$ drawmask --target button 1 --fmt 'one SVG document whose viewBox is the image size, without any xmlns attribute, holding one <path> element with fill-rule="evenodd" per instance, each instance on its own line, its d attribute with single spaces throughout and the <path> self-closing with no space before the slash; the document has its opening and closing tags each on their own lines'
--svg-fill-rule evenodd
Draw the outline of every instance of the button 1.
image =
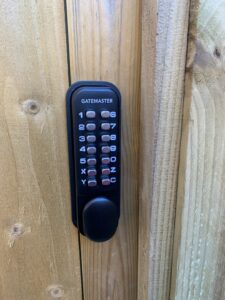
<svg viewBox="0 0 225 300">
<path fill-rule="evenodd" d="M 103 178 L 102 180 L 102 184 L 103 186 L 107 186 L 110 185 L 110 179 L 108 178 Z"/>
<path fill-rule="evenodd" d="M 104 164 L 109 164 L 110 162 L 110 158 L 108 157 L 102 157 L 101 161 L 103 165 Z"/>
<path fill-rule="evenodd" d="M 109 130 L 110 128 L 110 123 L 102 123 L 101 125 L 101 129 L 104 130 Z"/>
<path fill-rule="evenodd" d="M 102 134 L 101 139 L 103 142 L 107 142 L 110 141 L 110 135 L 103 135 Z"/>
<path fill-rule="evenodd" d="M 103 175 L 109 175 L 110 173 L 110 169 L 108 168 L 104 168 L 103 166 L 102 170 L 101 170 Z"/>
<path fill-rule="evenodd" d="M 96 112 L 94 111 L 90 111 L 92 110 L 86 112 L 86 116 L 87 118 L 91 118 L 91 119 L 96 117 Z"/>
<path fill-rule="evenodd" d="M 97 172 L 95 168 L 89 168 L 87 172 L 88 174 L 88 176 L 96 176 Z"/>
<path fill-rule="evenodd" d="M 101 151 L 102 149 L 102 153 L 109 153 L 110 151 L 110 147 L 108 146 L 102 146 Z"/>
<path fill-rule="evenodd" d="M 92 123 L 88 123 L 87 125 L 86 123 L 86 129 L 89 131 L 91 131 L 96 129 L 96 124 Z"/>
<path fill-rule="evenodd" d="M 87 163 L 89 166 L 93 166 L 96 165 L 96 159 L 94 158 L 89 158 L 88 160 L 87 158 Z"/>
<path fill-rule="evenodd" d="M 96 140 L 96 136 L 94 135 L 88 135 L 87 138 L 87 142 L 95 142 Z"/>
<path fill-rule="evenodd" d="M 95 154 L 96 152 L 96 147 L 94 147 L 90 146 L 92 147 L 87 147 L 87 153 L 90 154 Z"/>
<path fill-rule="evenodd" d="M 109 118 L 110 116 L 110 112 L 108 111 L 101 111 L 101 117 L 104 118 Z"/>
<path fill-rule="evenodd" d="M 88 179 L 88 186 L 90 187 L 94 187 L 98 184 L 97 183 L 96 179 Z"/>
</svg>

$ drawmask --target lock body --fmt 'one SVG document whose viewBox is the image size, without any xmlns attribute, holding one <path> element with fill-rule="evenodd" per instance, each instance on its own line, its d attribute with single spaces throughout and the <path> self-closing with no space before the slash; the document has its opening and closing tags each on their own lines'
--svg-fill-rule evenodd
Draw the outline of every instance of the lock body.
<svg viewBox="0 0 225 300">
<path fill-rule="evenodd" d="M 67 118 L 70 173 L 72 209 L 72 215 L 73 223 L 78 227 L 79 231 L 90 239 L 99 242 L 107 240 L 113 235 L 117 228 L 120 212 L 120 106 L 121 98 L 118 90 L 112 83 L 97 81 L 82 81 L 74 84 L 69 88 L 67 95 Z"/>
</svg>

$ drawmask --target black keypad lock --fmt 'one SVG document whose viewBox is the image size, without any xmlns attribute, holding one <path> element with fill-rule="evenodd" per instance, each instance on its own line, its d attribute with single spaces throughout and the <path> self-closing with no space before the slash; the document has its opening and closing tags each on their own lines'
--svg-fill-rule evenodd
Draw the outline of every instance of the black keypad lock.
<svg viewBox="0 0 225 300">
<path fill-rule="evenodd" d="M 73 223 L 78 227 L 79 231 L 90 239 L 97 242 L 105 241 L 111 238 L 117 229 L 120 212 L 120 104 L 121 98 L 119 90 L 111 83 L 99 81 L 81 81 L 71 85 L 67 93 L 67 120 L 70 172 L 72 215 Z"/>
</svg>

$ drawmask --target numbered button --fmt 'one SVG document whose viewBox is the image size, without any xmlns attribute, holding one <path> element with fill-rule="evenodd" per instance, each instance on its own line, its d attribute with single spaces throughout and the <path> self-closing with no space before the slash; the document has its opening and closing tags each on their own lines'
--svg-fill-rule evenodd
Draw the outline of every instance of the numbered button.
<svg viewBox="0 0 225 300">
<path fill-rule="evenodd" d="M 95 168 L 89 168 L 87 172 L 88 174 L 88 176 L 96 176 L 97 172 Z"/>
<path fill-rule="evenodd" d="M 102 184 L 103 186 L 107 186 L 110 185 L 111 182 L 109 178 L 107 176 L 106 178 L 102 178 Z"/>
<path fill-rule="evenodd" d="M 110 130 L 110 123 L 102 123 L 101 125 L 101 129 L 104 130 Z"/>
<path fill-rule="evenodd" d="M 88 158 L 87 160 L 87 164 L 90 166 L 92 166 L 96 165 L 96 159 L 94 158 Z"/>
<path fill-rule="evenodd" d="M 101 111 L 101 117 L 104 118 L 109 118 L 110 116 L 110 112 L 105 110 L 106 111 Z"/>
<path fill-rule="evenodd" d="M 104 153 L 106 154 L 110 152 L 110 147 L 108 146 L 102 146 L 101 150 L 103 154 Z"/>
<path fill-rule="evenodd" d="M 90 146 L 91 147 L 87 147 L 87 153 L 90 154 L 95 154 L 96 152 L 96 147 Z"/>
<path fill-rule="evenodd" d="M 107 167 L 103 167 L 102 170 L 101 170 L 103 175 L 109 175 L 110 173 L 110 169 Z"/>
<path fill-rule="evenodd" d="M 86 128 L 88 131 L 92 131 L 96 129 L 96 124 L 92 123 L 88 123 L 87 125 L 86 123 Z"/>
<path fill-rule="evenodd" d="M 88 135 L 87 138 L 87 142 L 91 142 L 92 143 L 96 141 L 96 136 L 94 135 Z"/>
<path fill-rule="evenodd" d="M 110 162 L 110 157 L 102 157 L 101 161 L 103 165 L 104 164 L 109 164 Z"/>
<path fill-rule="evenodd" d="M 97 182 L 95 178 L 91 179 L 88 179 L 88 186 L 91 187 L 95 187 L 97 184 Z"/>
<path fill-rule="evenodd" d="M 103 142 L 107 142 L 110 141 L 110 135 L 103 135 L 102 134 L 101 139 Z"/>
<path fill-rule="evenodd" d="M 92 119 L 96 117 L 96 112 L 91 110 L 90 110 L 86 112 L 86 117 L 90 119 Z"/>
</svg>

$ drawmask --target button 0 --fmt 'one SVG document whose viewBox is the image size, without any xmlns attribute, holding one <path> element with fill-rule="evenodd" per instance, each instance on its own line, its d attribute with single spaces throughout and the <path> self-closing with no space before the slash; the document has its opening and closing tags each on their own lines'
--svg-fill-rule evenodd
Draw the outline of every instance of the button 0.
<svg viewBox="0 0 225 300">
<path fill-rule="evenodd" d="M 88 135 L 87 138 L 87 142 L 95 142 L 96 140 L 96 136 L 94 135 Z"/>
<path fill-rule="evenodd" d="M 86 129 L 89 131 L 91 131 L 96 129 L 96 124 L 92 123 L 88 123 L 87 125 L 86 123 Z"/>
<path fill-rule="evenodd" d="M 96 165 L 96 159 L 94 158 L 89 158 L 88 160 L 87 158 L 87 163 L 89 166 L 93 166 Z"/>
<path fill-rule="evenodd" d="M 104 118 L 109 118 L 110 116 L 110 112 L 108 111 L 101 111 L 101 117 Z"/>
<path fill-rule="evenodd" d="M 101 139 L 103 142 L 107 142 L 110 141 L 110 135 L 103 135 L 102 134 Z"/>
<path fill-rule="evenodd" d="M 103 166 L 102 170 L 101 170 L 103 175 L 109 175 L 110 173 L 110 169 L 108 168 L 104 168 Z"/>
<path fill-rule="evenodd" d="M 92 147 L 87 147 L 87 153 L 90 154 L 95 154 L 96 152 L 96 147 L 94 147 L 90 146 Z"/>
<path fill-rule="evenodd" d="M 96 179 L 88 179 L 88 186 L 90 187 L 94 187 L 98 184 L 97 183 Z"/>
<path fill-rule="evenodd" d="M 102 149 L 102 153 L 109 153 L 110 151 L 110 147 L 108 146 L 102 146 L 101 151 Z"/>
<path fill-rule="evenodd" d="M 89 168 L 87 172 L 88 174 L 88 176 L 96 176 L 97 172 L 95 168 Z"/>
<path fill-rule="evenodd" d="M 102 123 L 101 125 L 101 129 L 104 130 L 109 130 L 110 128 L 110 123 Z"/>
<path fill-rule="evenodd" d="M 95 118 L 96 116 L 96 112 L 94 111 L 90 111 L 92 110 L 86 112 L 86 117 L 89 118 Z"/>
<path fill-rule="evenodd" d="M 110 185 L 110 179 L 108 178 L 103 178 L 102 180 L 102 184 L 103 186 L 107 186 Z"/>
<path fill-rule="evenodd" d="M 110 162 L 110 157 L 102 157 L 101 161 L 103 165 L 104 164 L 109 164 Z"/>
</svg>

